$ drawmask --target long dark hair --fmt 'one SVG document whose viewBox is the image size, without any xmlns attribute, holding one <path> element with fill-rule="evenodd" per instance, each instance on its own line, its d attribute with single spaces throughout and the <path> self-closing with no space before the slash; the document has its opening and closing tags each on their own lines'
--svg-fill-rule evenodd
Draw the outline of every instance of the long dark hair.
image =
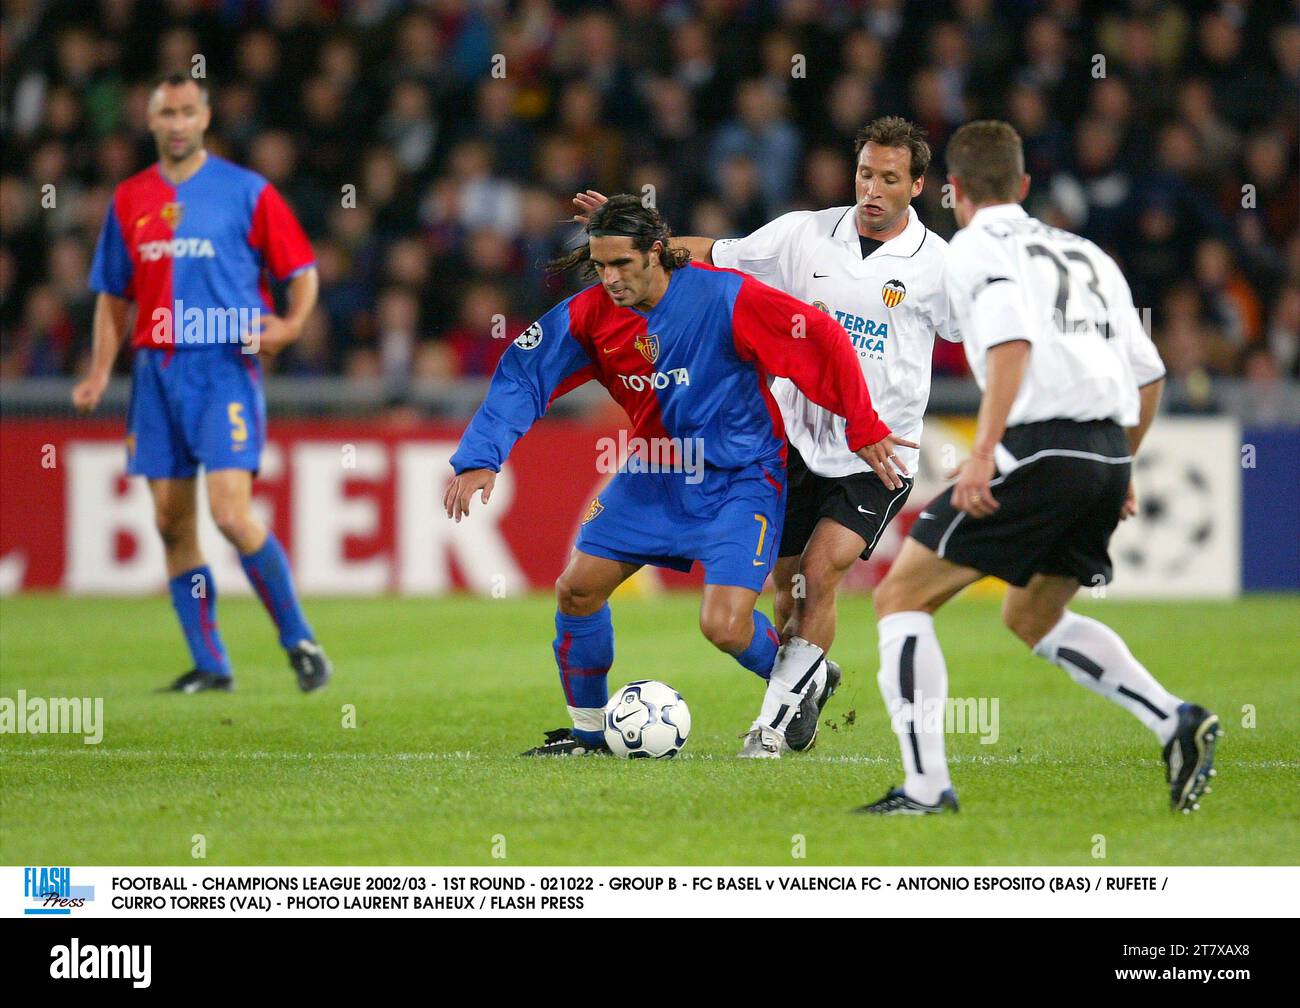
<svg viewBox="0 0 1300 1008">
<path fill-rule="evenodd" d="M 617 235 L 632 238 L 633 248 L 647 254 L 657 240 L 662 243 L 659 260 L 664 269 L 669 271 L 685 265 L 691 258 L 689 251 L 682 247 L 670 248 L 671 232 L 657 208 L 645 205 L 639 197 L 631 194 L 621 194 L 611 197 L 591 213 L 585 226 L 587 236 L 604 236 Z M 558 273 L 580 265 L 582 279 L 595 279 L 595 271 L 590 262 L 590 247 L 589 242 L 547 263 L 547 273 Z"/>
</svg>

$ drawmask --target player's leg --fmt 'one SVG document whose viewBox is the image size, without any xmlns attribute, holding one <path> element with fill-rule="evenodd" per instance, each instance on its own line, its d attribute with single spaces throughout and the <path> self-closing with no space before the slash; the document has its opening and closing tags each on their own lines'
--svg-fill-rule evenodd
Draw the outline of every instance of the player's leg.
<svg viewBox="0 0 1300 1008">
<path fill-rule="evenodd" d="M 181 366 L 167 366 L 168 356 L 160 350 L 140 349 L 135 356 L 127 424 L 127 474 L 146 477 L 152 498 L 156 526 L 163 542 L 172 603 L 192 657 L 193 667 L 165 688 L 171 692 L 194 693 L 209 689 L 230 690 L 232 683 L 231 666 L 217 626 L 217 585 L 200 552 L 197 533 L 196 475 L 198 462 L 186 441 L 175 386 Z"/>
<path fill-rule="evenodd" d="M 573 727 L 547 733 L 546 743 L 522 755 L 581 755 L 605 749 L 603 733 L 603 712 L 608 699 L 607 675 L 614 659 L 614 633 L 608 599 L 616 588 L 643 565 L 590 554 L 575 548 L 565 569 L 556 582 L 557 611 L 555 618 L 556 635 L 553 648 L 562 687 Z"/>
<path fill-rule="evenodd" d="M 905 771 L 905 784 L 863 810 L 878 813 L 919 813 L 957 807 L 945 758 L 942 709 L 947 697 L 947 666 L 933 626 L 933 613 L 964 588 L 980 578 L 981 572 L 939 557 L 932 549 L 913 539 L 908 539 L 891 569 L 873 595 L 877 614 L 881 665 L 877 680 L 899 744 Z"/>
<path fill-rule="evenodd" d="M 798 636 L 828 652 L 834 640 L 836 628 L 836 597 L 839 584 L 867 547 L 867 542 L 856 532 L 829 518 L 823 518 L 817 525 L 801 559 L 799 572 L 802 576 L 803 598 L 796 603 L 791 621 L 783 627 L 783 636 Z"/>
<path fill-rule="evenodd" d="M 1108 698 L 1134 715 L 1165 744 L 1174 735 L 1180 699 L 1167 692 L 1133 656 L 1123 641 L 1110 627 L 1085 615 L 1069 611 L 1066 607 L 1080 586 L 1075 577 L 1036 574 L 1025 588 L 1010 587 L 1003 605 L 1003 621 L 1034 653 L 1062 667 L 1078 684 Z"/>
<path fill-rule="evenodd" d="M 790 618 L 782 627 L 782 640 L 788 643 L 802 641 L 821 649 L 827 655 L 825 665 L 826 681 L 819 691 L 806 694 L 795 716 L 786 728 L 786 743 L 791 750 L 798 752 L 810 750 L 816 743 L 821 715 L 840 684 L 842 677 L 841 668 L 827 656 L 835 636 L 837 587 L 856 560 L 868 550 L 868 542 L 855 531 L 828 517 L 823 517 L 816 525 L 800 559 L 799 578 L 800 591 Z"/>
<path fill-rule="evenodd" d="M 1220 729 L 1217 715 L 1198 705 L 1186 702 L 1166 690 L 1133 655 L 1122 638 L 1106 624 L 1065 608 L 1078 589 L 1079 581 L 1073 576 L 1037 574 L 1024 588 L 1011 588 L 1003 604 L 1004 623 L 1038 655 L 1064 669 L 1075 682 L 1119 705 L 1137 718 L 1160 739 L 1171 791 L 1171 803 L 1177 811 L 1192 811 L 1201 794 L 1209 790 L 1207 778 L 1214 775 L 1213 752 Z"/>
<path fill-rule="evenodd" d="M 308 691 L 320 688 L 328 681 L 332 668 L 299 604 L 287 555 L 278 539 L 254 513 L 252 507 L 252 472 L 242 468 L 223 468 L 206 472 L 206 483 L 212 517 L 220 532 L 238 551 L 243 569 L 260 600 L 276 626 L 280 643 L 285 649 L 302 689 Z"/>
<path fill-rule="evenodd" d="M 774 591 L 773 610 L 773 621 L 783 640 L 785 636 L 785 629 L 795 617 L 797 607 L 804 594 L 803 579 L 798 576 L 801 558 L 799 553 L 787 556 L 783 555 L 778 557 L 773 574 Z"/>
<path fill-rule="evenodd" d="M 193 670 L 180 677 L 170 688 L 180 692 L 229 688 L 232 674 L 229 659 L 218 629 L 216 582 L 200 551 L 197 530 L 196 481 L 192 478 L 156 478 L 148 481 L 154 508 L 155 522 L 164 546 L 171 599 L 193 661 Z"/>
<path fill-rule="evenodd" d="M 182 409 L 193 452 L 203 462 L 212 517 L 226 539 L 236 547 L 245 573 L 275 626 L 300 688 L 307 693 L 327 684 L 333 668 L 304 615 L 297 596 L 287 556 L 276 536 L 257 518 L 252 509 L 252 478 L 258 469 L 266 435 L 266 413 L 258 363 L 254 355 L 203 350 L 195 352 L 189 365 L 191 386 Z"/>
<path fill-rule="evenodd" d="M 748 587 L 706 583 L 703 592 L 699 618 L 701 632 L 714 646 L 736 658 L 738 662 L 763 678 L 768 678 L 779 642 L 776 629 L 756 607 L 760 591 Z"/>
</svg>

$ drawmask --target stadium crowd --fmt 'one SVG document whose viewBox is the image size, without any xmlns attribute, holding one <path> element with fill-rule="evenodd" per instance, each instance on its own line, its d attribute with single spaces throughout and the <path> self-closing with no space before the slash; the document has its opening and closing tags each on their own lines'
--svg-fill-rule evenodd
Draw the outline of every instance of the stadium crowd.
<svg viewBox="0 0 1300 1008">
<path fill-rule="evenodd" d="M 89 351 L 94 295 L 85 287 L 90 257 L 114 185 L 156 159 L 145 116 L 151 81 L 162 73 L 201 69 L 213 91 L 209 150 L 254 168 L 276 185 L 299 215 L 318 252 L 322 298 L 300 341 L 274 365 L 282 373 L 401 381 L 489 374 L 507 341 L 580 280 L 546 275 L 544 262 L 576 237 L 569 200 L 578 189 L 651 193 L 678 234 L 741 235 L 788 210 L 846 204 L 851 199 L 853 136 L 874 115 L 904 114 L 926 127 L 936 155 L 918 210 L 936 232 L 951 234 L 952 213 L 942 205 L 943 143 L 962 121 L 1005 116 L 1022 132 L 1032 184 L 1029 211 L 1093 239 L 1117 256 L 1153 326 L 1175 387 L 1211 407 L 1216 376 L 1241 374 L 1264 387 L 1300 373 L 1300 5 L 1290 3 L 1043 0 L 612 0 L 427 0 L 107 0 L 67 3 L 6 0 L 1 28 L 0 378 L 80 373 Z M 939 343 L 938 372 L 964 374 L 962 350 Z"/>
</svg>

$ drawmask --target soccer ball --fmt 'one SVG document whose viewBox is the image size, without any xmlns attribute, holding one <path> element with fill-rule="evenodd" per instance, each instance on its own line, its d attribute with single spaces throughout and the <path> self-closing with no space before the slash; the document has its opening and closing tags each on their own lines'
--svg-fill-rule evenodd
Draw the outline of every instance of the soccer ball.
<svg viewBox="0 0 1300 1008">
<path fill-rule="evenodd" d="M 630 683 L 617 692 L 606 705 L 604 734 L 606 743 L 613 754 L 623 758 L 672 758 L 685 746 L 691 727 L 690 711 L 682 696 L 670 686 L 658 681 L 643 680 Z"/>
</svg>

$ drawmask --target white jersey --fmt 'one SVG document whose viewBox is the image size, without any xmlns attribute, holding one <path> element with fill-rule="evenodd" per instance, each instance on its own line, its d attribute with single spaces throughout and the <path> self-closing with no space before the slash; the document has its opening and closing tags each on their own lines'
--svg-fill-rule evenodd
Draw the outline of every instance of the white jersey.
<svg viewBox="0 0 1300 1008">
<path fill-rule="evenodd" d="M 1045 224 L 1028 215 L 1018 203 L 981 208 L 949 244 L 948 281 L 951 304 L 964 338 L 966 355 L 981 390 L 985 389 L 988 349 L 1011 340 L 1027 340 L 1032 346 L 1026 373 L 1007 420 L 1008 426 L 1053 419 L 1084 421 L 1108 418 L 1128 428 L 1139 420 L 1139 387 L 1162 378 L 1166 371 L 1136 311 L 1127 282 L 1112 258 L 1087 239 Z"/>
<path fill-rule="evenodd" d="M 934 334 L 955 342 L 961 340 L 950 319 L 944 276 L 946 243 L 923 225 L 910 205 L 905 230 L 863 259 L 853 206 L 793 212 L 774 220 L 745 238 L 717 240 L 712 251 L 713 264 L 743 271 L 832 315 L 844 328 L 856 350 L 877 413 L 895 435 L 919 443 L 930 387 Z M 848 450 L 844 419 L 809 401 L 788 379 L 778 378 L 771 385 L 788 437 L 812 471 L 830 478 L 871 471 L 867 463 Z M 898 459 L 914 475 L 919 463 L 919 451 L 899 447 Z"/>
</svg>

